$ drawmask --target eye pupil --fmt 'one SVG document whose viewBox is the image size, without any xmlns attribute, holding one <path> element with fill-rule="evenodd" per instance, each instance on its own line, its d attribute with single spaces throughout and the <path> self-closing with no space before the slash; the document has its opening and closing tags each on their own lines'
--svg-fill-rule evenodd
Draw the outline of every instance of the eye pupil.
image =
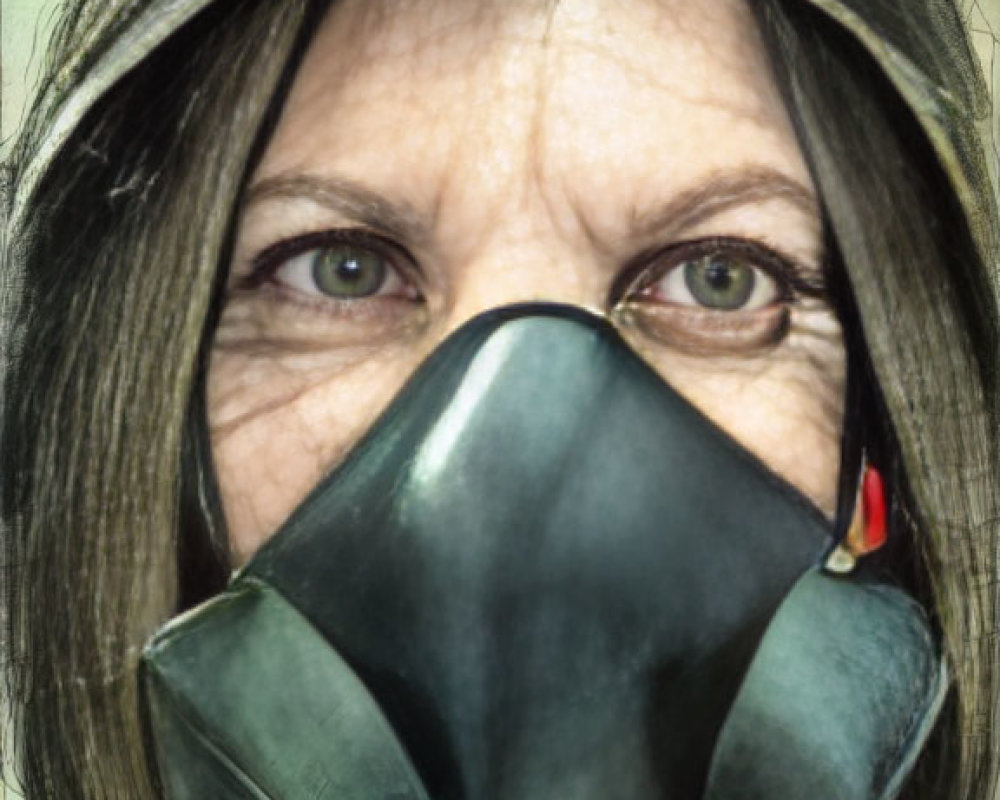
<svg viewBox="0 0 1000 800">
<path fill-rule="evenodd" d="M 684 271 L 685 282 L 694 299 L 701 305 L 709 308 L 721 310 L 735 310 L 745 305 L 753 293 L 755 285 L 755 272 L 753 268 L 745 264 L 717 255 L 712 255 L 685 263 Z"/>
<path fill-rule="evenodd" d="M 324 293 L 334 297 L 362 297 L 371 295 L 378 291 L 384 283 L 387 271 L 385 261 L 379 254 L 367 249 L 348 244 L 329 246 L 317 251 L 312 264 L 312 275 L 317 287 Z"/>
<path fill-rule="evenodd" d="M 705 281 L 713 290 L 722 292 L 731 288 L 734 282 L 734 278 L 732 270 L 729 265 L 716 261 L 712 261 L 705 269 Z"/>
</svg>

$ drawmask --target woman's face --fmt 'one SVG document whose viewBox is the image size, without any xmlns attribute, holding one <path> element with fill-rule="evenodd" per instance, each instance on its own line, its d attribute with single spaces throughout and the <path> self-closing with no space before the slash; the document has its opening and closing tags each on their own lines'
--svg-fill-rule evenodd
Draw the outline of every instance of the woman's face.
<svg viewBox="0 0 1000 800">
<path fill-rule="evenodd" d="M 210 365 L 209 410 L 214 452 L 235 560 L 245 561 L 360 438 L 410 375 L 450 332 L 488 308 L 537 299 L 574 304 L 608 316 L 640 355 L 681 394 L 829 513 L 836 495 L 844 356 L 840 330 L 823 293 L 823 236 L 816 194 L 748 12 L 740 0 L 508 0 L 504 2 L 345 0 L 334 5 L 315 36 L 243 204 L 227 297 Z"/>
</svg>

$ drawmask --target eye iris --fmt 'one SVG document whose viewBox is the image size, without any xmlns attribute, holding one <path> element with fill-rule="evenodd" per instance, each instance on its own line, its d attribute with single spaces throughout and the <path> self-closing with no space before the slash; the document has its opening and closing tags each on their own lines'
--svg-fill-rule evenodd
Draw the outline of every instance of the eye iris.
<svg viewBox="0 0 1000 800">
<path fill-rule="evenodd" d="M 373 294 L 380 289 L 385 280 L 387 269 L 384 259 L 372 251 L 349 245 L 333 245 L 318 251 L 312 262 L 312 275 L 317 287 L 326 294 L 336 297 L 364 297 Z"/>
<path fill-rule="evenodd" d="M 735 310 L 745 305 L 753 293 L 755 286 L 755 270 L 746 264 L 732 261 L 718 255 L 714 255 L 687 262 L 684 268 L 684 276 L 687 287 L 696 301 L 701 305 L 709 308 L 721 310 Z"/>
</svg>

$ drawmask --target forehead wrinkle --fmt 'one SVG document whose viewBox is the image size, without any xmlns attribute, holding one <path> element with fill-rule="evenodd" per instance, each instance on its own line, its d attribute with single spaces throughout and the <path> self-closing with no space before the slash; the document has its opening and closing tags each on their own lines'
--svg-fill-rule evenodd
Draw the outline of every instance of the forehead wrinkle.
<svg viewBox="0 0 1000 800">
<path fill-rule="evenodd" d="M 580 55 L 574 70 L 587 67 L 587 60 L 600 60 L 617 67 L 620 74 L 635 91 L 646 93 L 658 90 L 680 99 L 748 119 L 763 126 L 773 123 L 773 105 L 786 107 L 773 82 L 763 41 L 745 0 L 714 0 L 710 2 L 692 3 L 688 0 L 595 0 L 584 4 L 582 13 L 574 2 L 560 5 L 558 40 L 568 57 Z M 691 84 L 688 73 L 692 58 L 713 69 L 721 68 L 730 72 L 736 80 L 717 80 L 709 87 Z M 636 50 L 648 45 L 655 50 L 669 41 L 681 50 L 667 50 L 674 63 L 662 61 L 654 67 L 634 57 Z M 743 86 L 746 75 L 760 75 L 763 79 L 752 96 L 735 94 L 730 89 Z M 630 11 L 637 6 L 642 18 L 638 21 L 628 11 L 619 16 L 607 13 L 608 4 L 614 8 L 629 6 Z M 600 20 L 600 35 L 593 37 L 593 16 Z M 555 16 L 555 7 L 550 15 L 550 26 Z"/>
<path fill-rule="evenodd" d="M 725 80 L 719 83 L 720 89 L 709 94 L 704 92 L 702 87 L 691 88 L 689 80 L 681 80 L 671 71 L 658 71 L 633 59 L 626 50 L 612 42 L 598 42 L 582 39 L 564 39 L 559 44 L 563 51 L 563 59 L 574 59 L 573 72 L 577 71 L 588 62 L 602 60 L 614 65 L 632 91 L 646 95 L 658 92 L 668 95 L 673 99 L 715 110 L 752 122 L 763 128 L 772 128 L 774 123 L 773 110 L 767 101 L 776 100 L 784 110 L 784 104 L 776 94 L 769 91 L 758 92 L 738 98 L 724 92 L 727 87 Z M 734 61 L 731 66 L 732 74 L 744 74 L 750 65 Z M 553 49 L 551 39 L 547 44 L 549 50 Z"/>
<path fill-rule="evenodd" d="M 623 243 L 675 238 L 687 231 L 733 210 L 762 207 L 776 201 L 799 212 L 819 226 L 823 218 L 823 208 L 810 182 L 803 182 L 794 175 L 770 164 L 748 161 L 714 168 L 695 175 L 687 185 L 664 185 L 658 195 L 648 199 L 633 199 L 622 204 L 623 214 L 610 230 L 607 216 L 595 215 L 590 207 L 597 196 L 580 193 L 570 177 L 548 183 L 543 178 L 537 179 L 540 194 L 549 209 L 551 219 L 558 222 L 559 216 L 555 211 L 559 202 L 556 192 L 567 201 L 574 223 L 574 230 L 581 233 L 592 250 L 606 255 L 614 253 Z M 538 149 L 534 161 L 536 172 L 543 174 L 552 168 Z M 630 194 L 648 196 L 652 183 L 633 186 Z"/>
<path fill-rule="evenodd" d="M 631 103 L 612 104 L 607 113 L 594 109 L 607 123 L 616 116 L 633 114 L 638 106 L 647 105 L 662 93 L 668 105 L 690 105 L 724 114 L 760 130 L 769 139 L 785 129 L 789 130 L 784 104 L 769 78 L 770 72 L 754 42 L 758 40 L 750 17 L 737 13 L 743 4 L 725 4 L 720 12 L 739 25 L 730 25 L 725 40 L 732 40 L 730 48 L 723 48 L 725 70 L 737 76 L 759 75 L 755 91 L 727 91 L 727 81 L 718 81 L 720 88 L 680 82 L 679 75 L 690 61 L 688 57 L 675 75 L 669 61 L 652 64 L 633 57 L 620 41 L 624 37 L 634 45 L 632 29 L 622 30 L 610 23 L 599 38 L 592 37 L 586 20 L 560 19 L 561 26 L 556 36 L 549 35 L 545 49 L 546 82 L 538 84 L 539 109 L 543 114 L 534 127 L 532 166 L 536 185 L 550 188 L 542 193 L 550 211 L 556 204 L 556 182 L 544 180 L 559 166 L 560 159 L 548 157 L 567 144 L 558 136 L 547 134 L 546 128 L 560 124 L 543 116 L 551 108 L 550 95 L 558 97 L 562 80 L 583 77 L 585 93 L 587 64 L 592 62 L 599 71 L 612 64 L 623 85 L 612 90 L 636 95 Z M 658 229 L 678 229 L 734 206 L 782 198 L 811 217 L 819 217 L 819 208 L 811 189 L 770 166 L 733 164 L 727 177 L 719 170 L 698 179 L 704 188 L 693 187 L 657 212 L 641 212 L 635 202 L 629 212 L 629 236 L 641 236 Z M 694 39 L 708 64 L 717 63 L 719 43 L 705 41 L 704 15 L 696 20 L 682 13 L 663 17 L 661 4 L 651 4 L 660 6 L 662 27 L 670 26 L 669 35 L 685 34 L 685 48 L 671 58 L 689 55 L 688 48 Z M 582 232 L 590 244 L 603 250 L 610 243 L 602 242 L 597 219 L 591 221 L 578 206 L 576 230 Z M 561 192 L 568 197 L 576 193 L 571 189 L 579 170 L 563 177 Z M 602 100 L 600 84 L 589 84 L 595 90 L 594 100 Z M 570 112 L 579 107 L 579 102 L 563 103 Z M 586 204 L 588 197 L 582 196 L 572 205 Z M 746 87 L 747 83 L 736 80 L 736 87 Z M 667 224 L 673 214 L 676 225 Z M 627 115 L 621 124 L 630 124 Z M 793 135 L 792 146 L 798 147 Z"/>
<path fill-rule="evenodd" d="M 423 58 L 428 51 L 438 50 L 443 57 L 451 50 L 464 60 L 470 54 L 479 58 L 509 38 L 530 40 L 533 44 L 545 38 L 547 29 L 560 0 L 412 0 L 405 2 L 382 0 L 341 0 L 329 10 L 321 25 L 335 27 L 337 41 L 344 45 L 354 63 L 383 63 L 404 57 Z M 536 33 L 540 21 L 544 23 L 542 34 Z M 450 69 L 455 65 L 442 63 L 442 68 Z M 414 24 L 414 17 L 419 17 L 419 24 Z"/>
<path fill-rule="evenodd" d="M 550 94 L 549 89 L 552 82 L 550 77 L 553 73 L 553 36 L 559 4 L 559 0 L 547 4 L 545 23 L 540 41 L 539 66 L 534 95 L 534 103 L 525 146 L 526 148 L 527 184 L 533 186 L 537 195 L 540 199 L 549 220 L 558 225 L 558 201 L 546 190 L 548 170 L 546 164 L 547 119 L 550 107 Z"/>
<path fill-rule="evenodd" d="M 561 0 L 555 0 L 548 5 L 543 34 L 539 40 L 541 65 L 535 85 L 535 106 L 527 146 L 529 166 L 528 180 L 552 224 L 565 233 L 581 235 L 593 250 L 603 250 L 605 245 L 595 226 L 591 224 L 587 214 L 573 200 L 572 176 L 566 176 L 560 181 L 550 179 L 559 159 L 549 158 L 553 150 L 565 147 L 566 142 L 550 131 L 550 114 L 559 114 L 560 101 L 552 102 L 553 94 L 558 94 L 567 75 L 576 75 L 575 57 L 583 54 L 595 61 L 605 61 L 614 65 L 634 83 L 642 82 L 643 90 L 649 87 L 648 74 L 633 66 L 626 50 L 592 38 L 587 22 L 572 18 L 571 5 L 560 6 Z M 577 35 L 581 29 L 588 35 Z M 573 176 L 579 176 L 578 170 L 573 170 Z M 607 31 L 614 31 L 611 22 Z"/>
<path fill-rule="evenodd" d="M 464 194 L 469 190 L 461 181 L 468 167 L 484 176 L 495 190 L 491 195 L 494 202 L 501 203 L 505 209 L 532 207 L 536 209 L 545 170 L 545 156 L 542 145 L 545 138 L 545 119 L 549 104 L 549 81 L 547 65 L 551 42 L 549 25 L 555 4 L 532 1 L 532 8 L 541 5 L 549 12 L 543 17 L 533 12 L 524 26 L 507 28 L 493 36 L 491 53 L 497 57 L 488 66 L 490 86 L 486 94 L 478 93 L 461 118 L 462 133 L 454 136 L 433 191 L 435 208 L 467 204 Z M 502 218 L 491 214 L 496 231 L 502 233 Z M 479 115 L 480 108 L 486 108 L 487 116 Z M 480 203 L 487 198 L 476 197 Z"/>
</svg>

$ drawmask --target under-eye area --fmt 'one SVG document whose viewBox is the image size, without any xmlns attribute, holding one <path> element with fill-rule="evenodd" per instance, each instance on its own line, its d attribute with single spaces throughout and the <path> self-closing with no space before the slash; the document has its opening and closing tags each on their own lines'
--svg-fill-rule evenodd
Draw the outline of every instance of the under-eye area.
<svg viewBox="0 0 1000 800">
<path fill-rule="evenodd" d="M 807 299 L 826 305 L 824 274 L 799 264 L 758 242 L 735 238 L 713 237 L 702 240 L 678 243 L 634 259 L 634 265 L 625 268 L 611 294 L 611 311 L 622 325 L 635 325 L 641 332 L 662 345 L 694 353 L 728 355 L 751 354 L 763 348 L 776 346 L 788 334 L 793 313 L 800 315 Z"/>
</svg>

